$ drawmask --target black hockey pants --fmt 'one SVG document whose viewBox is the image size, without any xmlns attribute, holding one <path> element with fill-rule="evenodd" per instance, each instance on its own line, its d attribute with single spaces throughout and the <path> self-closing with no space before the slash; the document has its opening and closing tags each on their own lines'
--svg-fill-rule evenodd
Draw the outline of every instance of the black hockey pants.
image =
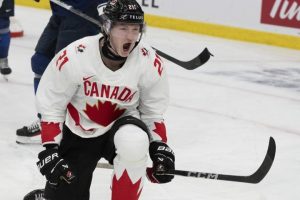
<svg viewBox="0 0 300 200">
<path fill-rule="evenodd" d="M 133 124 L 143 129 L 148 134 L 148 130 L 145 124 L 140 120 L 136 118 L 130 116 L 126 116 L 116 121 L 113 126 L 108 132 L 101 136 L 94 138 L 82 138 L 72 133 L 68 127 L 64 126 L 63 131 L 63 138 L 60 145 L 59 150 L 60 155 L 66 160 L 70 167 L 76 177 L 76 180 L 70 184 L 68 184 L 62 181 L 60 185 L 56 188 L 51 187 L 50 185 L 46 184 L 45 193 L 45 198 L 48 200 L 89 200 L 89 191 L 92 179 L 94 169 L 95 169 L 98 161 L 103 158 L 112 163 L 113 159 L 115 156 L 115 148 L 113 140 L 115 134 L 119 127 L 125 124 Z"/>
</svg>

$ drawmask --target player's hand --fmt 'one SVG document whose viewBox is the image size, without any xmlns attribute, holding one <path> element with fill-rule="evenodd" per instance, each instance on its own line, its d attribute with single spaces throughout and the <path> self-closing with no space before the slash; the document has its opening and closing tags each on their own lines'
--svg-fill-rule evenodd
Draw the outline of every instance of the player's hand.
<svg viewBox="0 0 300 200">
<path fill-rule="evenodd" d="M 73 174 L 66 161 L 59 155 L 57 147 L 47 148 L 44 151 L 40 152 L 38 156 L 39 160 L 37 163 L 37 165 L 42 175 L 45 175 L 47 180 L 50 185 L 54 187 L 58 187 L 59 184 L 63 182 L 70 184 L 74 181 L 75 177 Z"/>
<path fill-rule="evenodd" d="M 174 175 L 159 175 L 158 173 L 162 171 L 166 171 L 171 169 L 175 169 L 175 156 L 173 151 L 166 143 L 157 141 L 155 141 L 150 143 L 149 151 L 150 157 L 153 162 L 153 167 L 151 168 L 147 168 L 147 176 L 150 181 L 154 183 L 167 183 L 171 181 L 174 177 Z"/>
</svg>

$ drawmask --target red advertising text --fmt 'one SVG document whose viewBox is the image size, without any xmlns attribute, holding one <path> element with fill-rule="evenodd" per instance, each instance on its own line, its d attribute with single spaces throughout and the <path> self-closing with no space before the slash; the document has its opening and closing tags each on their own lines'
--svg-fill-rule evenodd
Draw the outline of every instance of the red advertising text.
<svg viewBox="0 0 300 200">
<path fill-rule="evenodd" d="M 289 27 L 294 28 L 300 28 L 300 0 L 262 0 L 261 22 L 262 23 L 281 26 Z"/>
</svg>

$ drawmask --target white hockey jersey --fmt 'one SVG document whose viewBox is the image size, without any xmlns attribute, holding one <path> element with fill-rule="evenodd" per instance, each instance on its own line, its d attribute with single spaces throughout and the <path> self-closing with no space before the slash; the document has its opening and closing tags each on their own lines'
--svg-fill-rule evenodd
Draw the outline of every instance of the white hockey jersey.
<svg viewBox="0 0 300 200">
<path fill-rule="evenodd" d="M 99 41 L 102 36 L 100 33 L 99 35 L 87 37 L 74 42 L 59 52 L 49 64 L 41 79 L 36 96 L 38 112 L 42 115 L 42 122 L 51 123 L 65 123 L 71 131 L 81 137 L 86 138 L 97 137 L 107 132 L 111 127 L 115 120 L 123 116 L 130 115 L 135 116 L 145 122 L 149 129 L 154 140 L 167 140 L 165 128 L 163 120 L 163 114 L 167 107 L 169 99 L 169 90 L 166 72 L 161 59 L 150 46 L 142 42 L 131 52 L 122 68 L 116 71 L 112 71 L 103 64 L 101 57 L 99 47 Z M 61 132 L 48 139 L 43 139 L 43 144 L 52 143 L 59 143 L 61 139 Z"/>
</svg>

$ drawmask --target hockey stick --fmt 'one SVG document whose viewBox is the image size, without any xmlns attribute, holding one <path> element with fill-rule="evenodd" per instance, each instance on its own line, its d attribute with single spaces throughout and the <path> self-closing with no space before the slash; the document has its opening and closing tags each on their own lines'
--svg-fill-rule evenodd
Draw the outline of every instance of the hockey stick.
<svg viewBox="0 0 300 200">
<path fill-rule="evenodd" d="M 223 174 L 212 173 L 202 172 L 187 171 L 181 170 L 171 170 L 163 172 L 160 174 L 179 175 L 179 176 L 192 177 L 219 180 L 236 182 L 251 183 L 255 184 L 260 182 L 266 175 L 270 169 L 273 163 L 275 157 L 276 149 L 276 145 L 275 140 L 271 137 L 270 136 L 269 142 L 268 149 L 264 159 L 262 163 L 258 169 L 252 174 L 248 176 L 229 175 Z M 25 196 L 23 200 L 34 200 L 38 197 L 43 195 L 44 190 L 42 189 L 37 189 L 39 190 L 34 190 L 30 192 Z M 107 163 L 97 163 L 97 168 L 107 169 L 111 169 L 114 167 L 113 166 Z"/>
<path fill-rule="evenodd" d="M 168 60 L 188 70 L 192 70 L 197 68 L 206 63 L 210 58 L 210 56 L 214 56 L 209 52 L 210 51 L 206 48 L 197 56 L 191 60 L 187 61 L 181 61 L 157 49 L 153 47 L 151 48 L 155 49 L 158 54 L 159 55 Z M 95 24 L 102 29 L 102 24 L 100 21 L 93 18 L 67 4 L 66 3 L 59 0 L 50 0 L 51 2 L 56 4 L 83 18 L 92 23 Z"/>
<path fill-rule="evenodd" d="M 213 53 L 212 55 L 206 47 L 197 57 L 196 57 L 191 60 L 187 61 L 181 61 L 159 50 L 153 47 L 151 48 L 155 49 L 158 54 L 159 55 L 168 60 L 188 70 L 193 70 L 199 67 L 207 62 L 210 58 L 210 56 L 213 56 Z"/>
<path fill-rule="evenodd" d="M 266 175 L 270 169 L 273 163 L 275 157 L 276 149 L 276 145 L 275 140 L 271 137 L 270 136 L 269 142 L 268 149 L 264 159 L 262 163 L 258 169 L 252 174 L 248 176 L 229 175 L 225 174 L 210 173 L 204 172 L 185 171 L 183 170 L 172 170 L 166 171 L 159 173 L 162 175 L 176 175 L 188 177 L 194 177 L 198 178 L 211 179 L 227 181 L 240 182 L 247 183 L 251 183 L 255 184 L 260 182 Z M 98 163 L 96 167 L 100 168 L 113 169 L 112 165 L 110 165 L 106 163 Z"/>
</svg>

